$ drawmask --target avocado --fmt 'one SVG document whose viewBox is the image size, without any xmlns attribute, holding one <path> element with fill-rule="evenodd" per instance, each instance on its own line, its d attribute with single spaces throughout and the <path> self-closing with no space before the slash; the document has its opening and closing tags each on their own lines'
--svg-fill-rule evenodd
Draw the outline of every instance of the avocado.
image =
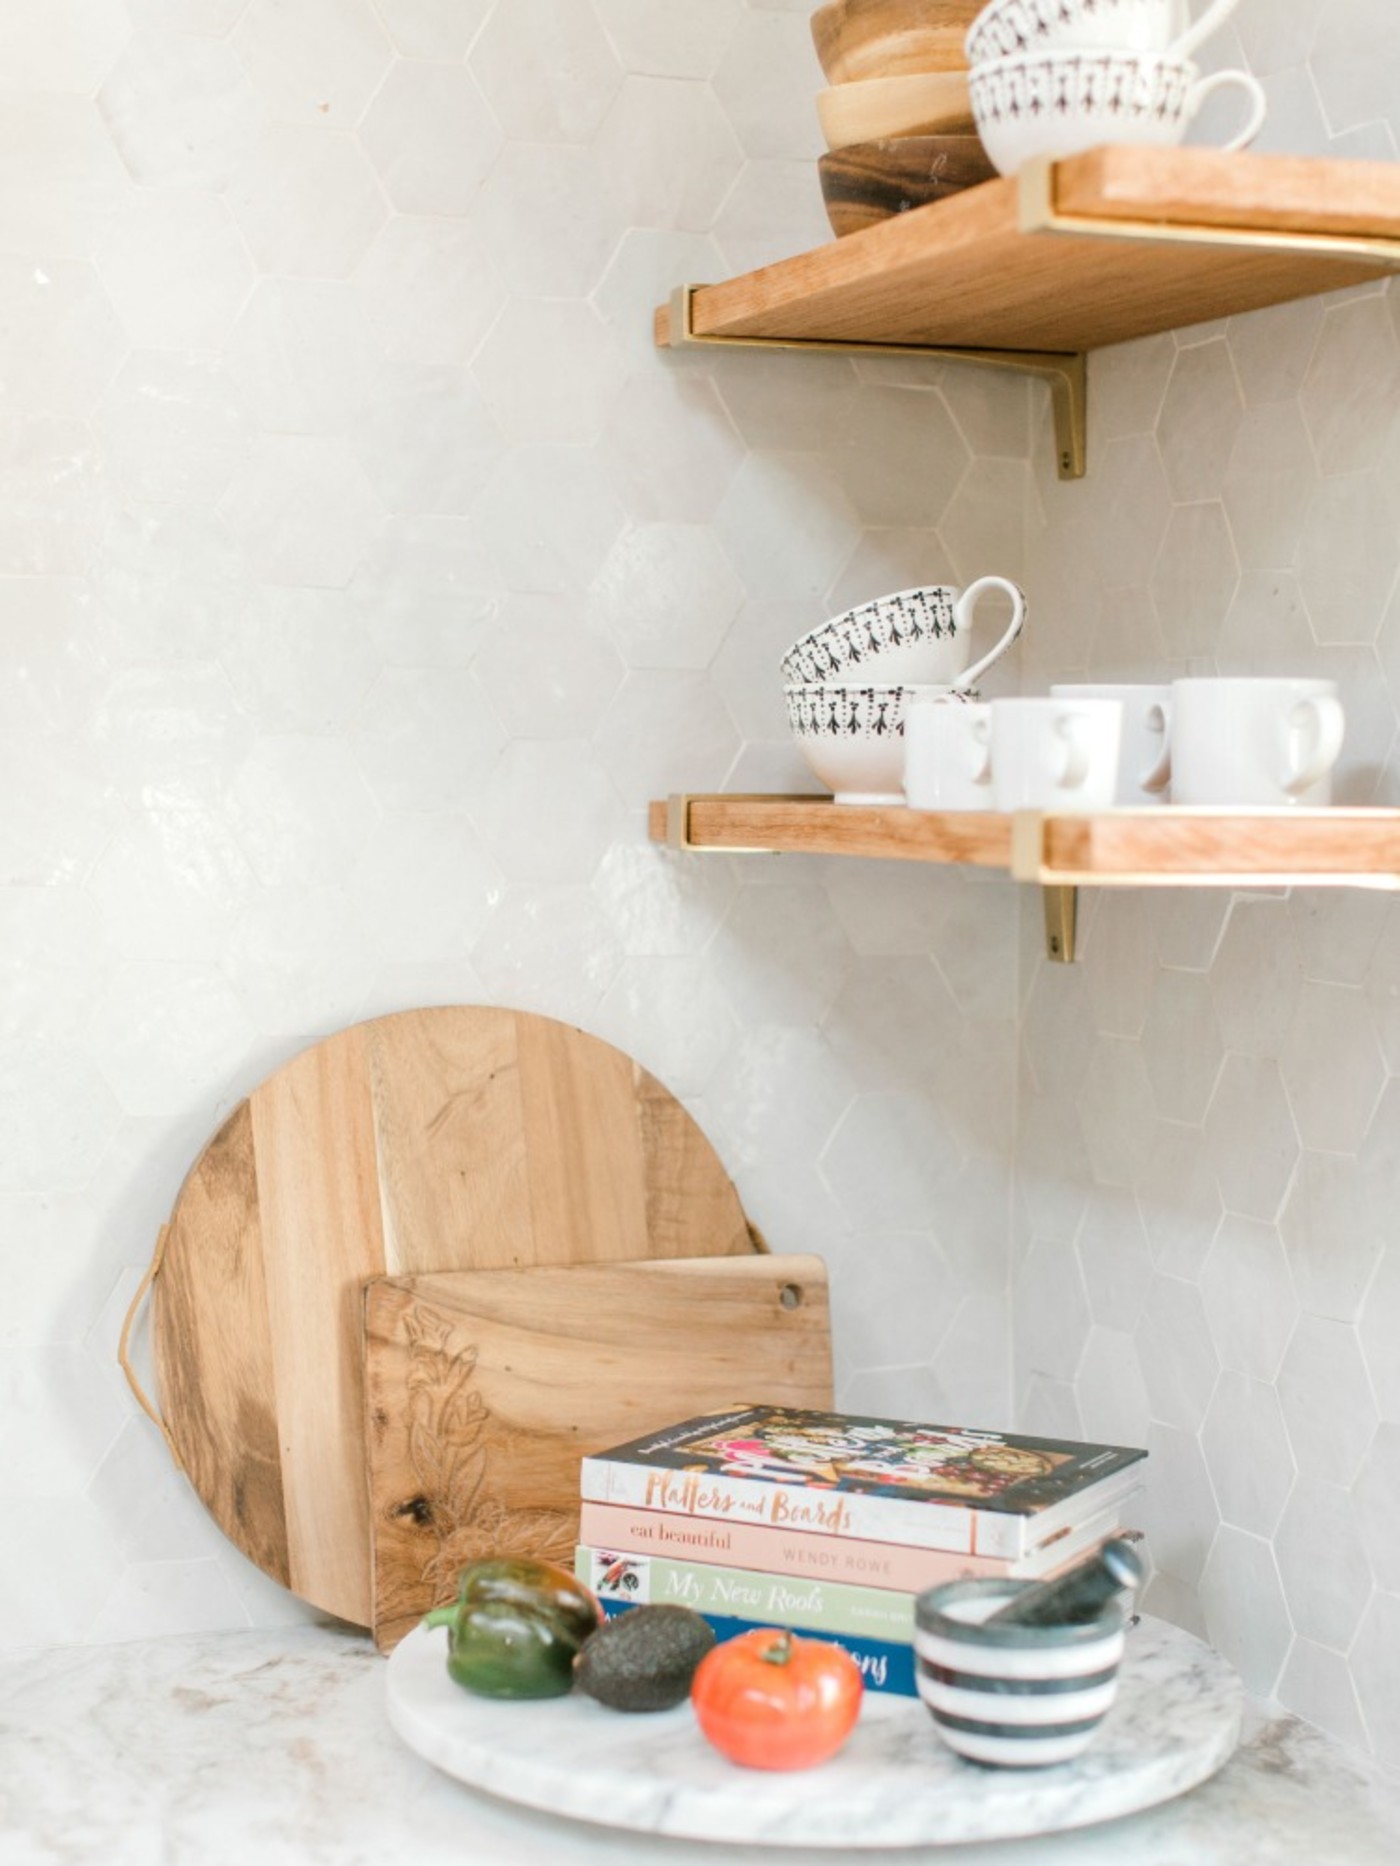
<svg viewBox="0 0 1400 1866">
<path fill-rule="evenodd" d="M 715 1633 L 700 1613 L 678 1605 L 658 1604 L 628 1608 L 604 1624 L 585 1642 L 574 1662 L 574 1686 L 608 1707 L 622 1711 L 643 1712 L 669 1709 L 687 1698 L 694 1671 L 715 1642 Z"/>
</svg>

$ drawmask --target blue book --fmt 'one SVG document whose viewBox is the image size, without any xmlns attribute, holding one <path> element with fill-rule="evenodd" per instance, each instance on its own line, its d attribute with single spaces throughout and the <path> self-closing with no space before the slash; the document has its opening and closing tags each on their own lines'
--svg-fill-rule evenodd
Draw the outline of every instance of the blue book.
<svg viewBox="0 0 1400 1866">
<path fill-rule="evenodd" d="M 913 1648 L 910 1644 L 792 1626 L 788 1629 L 797 1637 L 823 1641 L 840 1647 L 850 1654 L 859 1667 L 867 1689 L 910 1697 L 918 1697 Z M 774 1621 L 753 1621 L 707 1613 L 702 1616 L 715 1632 L 717 1641 L 723 1642 L 760 1626 L 774 1625 Z M 636 1603 L 603 1599 L 601 1604 L 609 1618 L 634 1610 Z"/>
</svg>

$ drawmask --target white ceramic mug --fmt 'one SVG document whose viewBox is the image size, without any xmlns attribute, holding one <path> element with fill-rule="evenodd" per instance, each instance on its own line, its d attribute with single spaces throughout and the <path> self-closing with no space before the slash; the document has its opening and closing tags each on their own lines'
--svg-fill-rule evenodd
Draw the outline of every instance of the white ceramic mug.
<svg viewBox="0 0 1400 1866">
<path fill-rule="evenodd" d="M 1178 145 L 1206 99 L 1220 88 L 1242 89 L 1251 103 L 1245 127 L 1221 146 L 1228 151 L 1245 147 L 1258 134 L 1268 110 L 1263 85 L 1246 70 L 1230 69 L 1203 76 L 1191 61 L 1157 53 L 1049 51 L 1002 58 L 971 68 L 970 80 L 974 117 L 987 154 L 1002 175 L 1012 175 L 1033 158 L 1061 159 L 1104 144 Z"/>
<path fill-rule="evenodd" d="M 1186 0 L 990 0 L 974 20 L 966 35 L 965 48 L 970 66 L 1024 50 L 1101 48 L 1143 51 L 1168 51 L 1175 57 L 1185 57 L 1221 27 L 1240 0 L 1216 0 L 1192 26 Z"/>
<path fill-rule="evenodd" d="M 1019 697 L 990 701 L 992 788 L 997 811 L 1037 810 L 1072 811 L 1107 809 L 1113 806 L 1118 771 L 1123 709 L 1120 701 L 1105 699 L 1072 700 L 1048 697 Z"/>
<path fill-rule="evenodd" d="M 1172 682 L 1172 798 L 1178 804 L 1256 807 L 1323 806 L 1331 802 L 1331 774 L 1342 749 L 1346 718 L 1334 681 L 1265 677 L 1198 677 Z"/>
<path fill-rule="evenodd" d="M 1114 803 L 1123 807 L 1148 807 L 1166 803 L 1171 775 L 1170 719 L 1171 715 L 1171 685 L 1162 684 L 1065 684 L 1051 685 L 1050 696 L 1068 699 L 1106 698 L 1120 701 L 1123 707 L 1122 736 Z"/>
<path fill-rule="evenodd" d="M 942 811 L 990 810 L 993 806 L 990 754 L 990 706 L 979 703 L 952 705 L 921 700 L 909 706 L 905 719 L 904 790 L 907 805 L 915 809 Z"/>
</svg>

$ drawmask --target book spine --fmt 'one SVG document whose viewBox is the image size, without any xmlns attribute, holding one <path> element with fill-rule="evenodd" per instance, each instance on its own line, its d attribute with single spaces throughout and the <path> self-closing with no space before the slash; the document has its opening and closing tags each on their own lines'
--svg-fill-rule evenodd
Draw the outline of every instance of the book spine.
<svg viewBox="0 0 1400 1866">
<path fill-rule="evenodd" d="M 581 1497 L 586 1501 L 609 1503 L 732 1524 L 758 1525 L 811 1534 L 905 1543 L 926 1549 L 1003 1557 L 1022 1553 L 1024 1527 L 1021 1517 L 974 1511 L 961 1506 L 845 1493 L 729 1475 L 656 1469 L 589 1455 L 581 1461 Z"/>
<path fill-rule="evenodd" d="M 866 1689 L 908 1697 L 917 1697 L 916 1671 L 912 1643 L 812 1630 L 780 1620 L 752 1620 L 706 1613 L 704 1617 L 721 1643 L 760 1626 L 787 1626 L 797 1637 L 824 1640 L 847 1651 L 859 1666 Z M 609 1618 L 631 1611 L 635 1603 L 603 1602 Z"/>
<path fill-rule="evenodd" d="M 1017 1564 L 1005 1559 L 970 1556 L 952 1551 L 932 1551 L 899 1544 L 789 1531 L 758 1523 L 728 1522 L 585 1500 L 581 1510 L 580 1540 L 590 1547 L 763 1572 L 914 1593 L 942 1582 L 968 1577 L 1013 1575 Z"/>
<path fill-rule="evenodd" d="M 716 1614 L 762 1624 L 796 1624 L 833 1636 L 846 1635 L 912 1643 L 914 1631 L 914 1597 L 911 1593 L 647 1556 L 620 1557 L 612 1551 L 580 1546 L 576 1551 L 575 1573 L 603 1602 L 633 1605 L 667 1604 L 684 1606 L 708 1616 Z"/>
</svg>

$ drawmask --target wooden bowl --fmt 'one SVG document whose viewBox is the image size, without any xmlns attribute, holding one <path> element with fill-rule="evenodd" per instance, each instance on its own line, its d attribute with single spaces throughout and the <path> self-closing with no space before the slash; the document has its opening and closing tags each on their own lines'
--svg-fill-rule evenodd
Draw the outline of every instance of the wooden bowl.
<svg viewBox="0 0 1400 1866">
<path fill-rule="evenodd" d="M 968 62 L 963 42 L 984 0 L 831 0 L 811 16 L 811 32 L 817 55 L 829 83 L 838 84 L 885 76 L 965 69 Z"/>
<path fill-rule="evenodd" d="M 997 173 L 977 134 L 896 137 L 856 144 L 820 157 L 819 172 L 827 216 L 838 238 L 994 178 Z"/>
<path fill-rule="evenodd" d="M 940 72 L 871 79 L 832 86 L 817 93 L 817 111 L 828 150 L 837 150 L 856 144 L 908 135 L 968 133 L 975 127 L 966 72 Z"/>
</svg>

